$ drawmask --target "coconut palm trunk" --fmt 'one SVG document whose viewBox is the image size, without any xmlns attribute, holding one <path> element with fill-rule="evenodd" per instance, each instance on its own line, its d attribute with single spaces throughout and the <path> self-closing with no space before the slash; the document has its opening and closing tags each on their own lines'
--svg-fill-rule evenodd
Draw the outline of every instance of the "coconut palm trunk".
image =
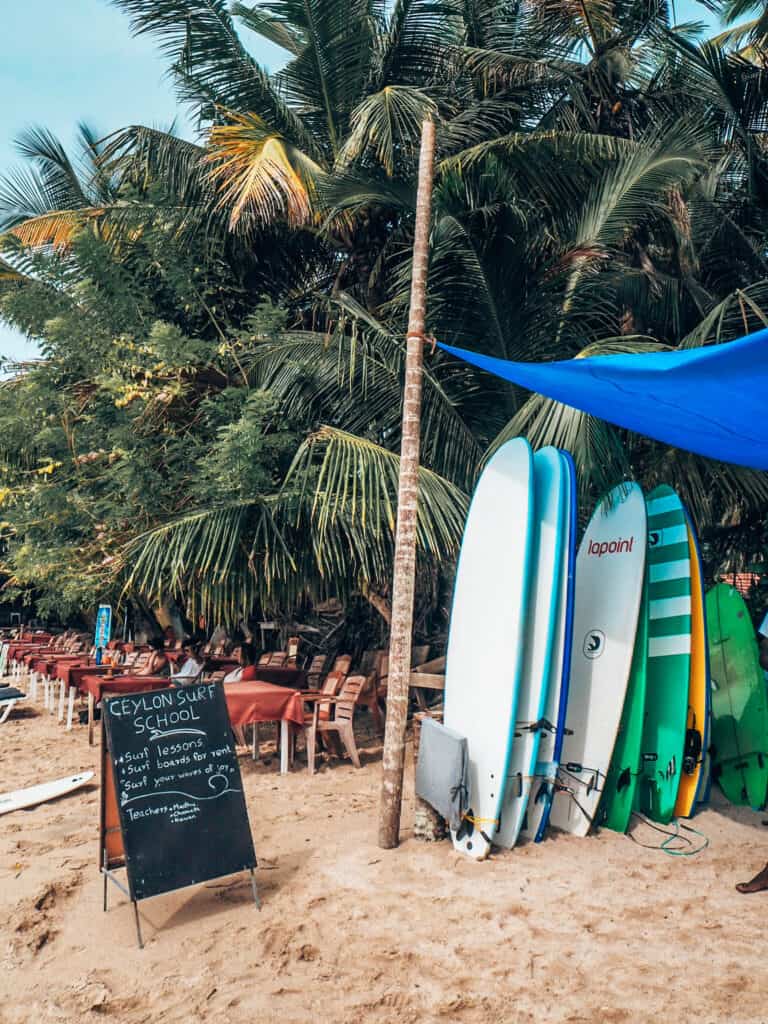
<svg viewBox="0 0 768 1024">
<path fill-rule="evenodd" d="M 430 119 L 423 122 L 420 155 L 412 275 L 402 416 L 402 429 L 393 582 L 386 723 L 383 756 L 383 771 L 378 844 L 386 850 L 397 846 L 399 839 L 412 640 L 416 558 L 416 543 L 421 415 L 422 376 L 430 220 L 435 144 L 435 125 Z"/>
</svg>

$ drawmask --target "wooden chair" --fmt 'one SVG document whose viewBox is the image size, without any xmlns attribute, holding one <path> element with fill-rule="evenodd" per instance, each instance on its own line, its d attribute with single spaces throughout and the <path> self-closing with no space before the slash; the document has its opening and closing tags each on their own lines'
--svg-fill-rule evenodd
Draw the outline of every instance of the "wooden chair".
<svg viewBox="0 0 768 1024">
<path fill-rule="evenodd" d="M 300 641 L 299 637 L 294 636 L 288 638 L 287 645 L 287 654 L 286 665 L 293 667 L 297 665 L 298 656 Z"/>
<path fill-rule="evenodd" d="M 327 675 L 321 687 L 315 690 L 300 691 L 299 695 L 303 703 L 310 706 L 308 710 L 305 706 L 305 727 L 310 724 L 314 711 L 315 704 L 321 704 L 320 713 L 321 717 L 328 717 L 330 713 L 330 706 L 323 698 L 336 696 L 340 691 L 346 680 L 346 673 L 331 670 Z"/>
<path fill-rule="evenodd" d="M 360 768 L 361 764 L 354 736 L 354 714 L 361 694 L 366 686 L 367 681 L 365 676 L 358 675 L 347 677 L 338 695 L 314 703 L 312 721 L 307 734 L 307 752 L 309 773 L 314 775 L 317 742 L 319 738 L 326 741 L 332 737 L 334 742 L 340 740 L 356 768 Z M 333 711 L 326 718 L 322 717 L 321 710 L 322 704 L 328 704 Z"/>
<path fill-rule="evenodd" d="M 326 654 L 318 654 L 313 657 L 307 670 L 308 689 L 312 690 L 319 689 L 323 675 L 327 658 Z"/>
<path fill-rule="evenodd" d="M 256 665 L 261 666 L 266 666 L 270 664 L 270 658 L 271 656 L 269 652 L 266 652 L 261 654 Z"/>
<path fill-rule="evenodd" d="M 286 652 L 279 651 L 277 652 L 273 652 L 270 656 L 268 664 L 275 667 L 282 667 L 284 666 L 288 656 Z"/>
<path fill-rule="evenodd" d="M 430 645 L 426 644 L 427 645 L 416 645 L 412 647 L 411 658 L 411 666 L 413 667 L 417 666 L 426 661 L 429 655 Z"/>
<path fill-rule="evenodd" d="M 334 662 L 332 671 L 338 671 L 343 672 L 346 674 L 350 671 L 352 660 L 352 656 L 346 654 L 337 657 Z"/>
</svg>

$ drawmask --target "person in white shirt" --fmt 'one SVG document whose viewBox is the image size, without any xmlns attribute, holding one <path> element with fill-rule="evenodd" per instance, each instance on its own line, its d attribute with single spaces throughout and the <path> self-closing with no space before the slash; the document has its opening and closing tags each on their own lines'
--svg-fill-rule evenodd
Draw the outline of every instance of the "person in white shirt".
<svg viewBox="0 0 768 1024">
<path fill-rule="evenodd" d="M 244 670 L 249 666 L 253 665 L 255 658 L 255 653 L 252 643 L 244 642 L 240 645 L 239 652 L 239 665 L 225 676 L 223 682 L 227 683 L 240 681 Z"/>
<path fill-rule="evenodd" d="M 190 683 L 199 678 L 202 673 L 204 665 L 200 653 L 200 645 L 189 638 L 186 638 L 182 646 L 183 661 L 181 668 L 171 673 L 171 678 L 175 681 L 182 683 Z"/>
</svg>

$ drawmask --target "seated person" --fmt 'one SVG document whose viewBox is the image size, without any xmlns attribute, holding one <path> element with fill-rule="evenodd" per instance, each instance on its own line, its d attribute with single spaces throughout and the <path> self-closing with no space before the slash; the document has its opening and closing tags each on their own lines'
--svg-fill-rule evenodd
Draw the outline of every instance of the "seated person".
<svg viewBox="0 0 768 1024">
<path fill-rule="evenodd" d="M 171 671 L 172 680 L 184 683 L 189 683 L 201 676 L 204 666 L 201 653 L 201 645 L 187 636 L 182 645 L 183 661 L 179 669 Z"/>
<path fill-rule="evenodd" d="M 244 668 L 241 677 L 242 682 L 259 680 L 259 667 L 257 663 L 257 653 L 255 648 L 252 644 L 248 644 L 252 652 L 251 659 L 251 663 Z"/>
<path fill-rule="evenodd" d="M 149 640 L 150 654 L 142 668 L 138 669 L 134 674 L 138 676 L 151 676 L 155 675 L 166 676 L 170 673 L 170 666 L 167 658 L 164 652 L 164 643 L 162 637 L 154 637 Z"/>
<path fill-rule="evenodd" d="M 243 642 L 240 647 L 239 652 L 239 666 L 228 673 L 224 678 L 223 683 L 242 681 L 244 671 L 253 666 L 255 654 L 252 643 Z"/>
</svg>

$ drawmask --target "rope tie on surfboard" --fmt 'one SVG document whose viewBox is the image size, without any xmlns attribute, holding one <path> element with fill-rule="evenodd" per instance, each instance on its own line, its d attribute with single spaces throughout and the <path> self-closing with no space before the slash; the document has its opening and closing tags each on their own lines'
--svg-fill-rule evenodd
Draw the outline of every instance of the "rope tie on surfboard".
<svg viewBox="0 0 768 1024">
<path fill-rule="evenodd" d="M 462 837 L 464 829 L 464 822 L 467 822 L 471 827 L 469 834 L 471 835 L 476 826 L 480 834 L 486 842 L 490 845 L 492 841 L 481 825 L 493 825 L 497 831 L 500 825 L 500 818 L 491 818 L 475 817 L 471 809 L 462 814 L 462 824 L 456 833 L 458 837 Z"/>
</svg>

